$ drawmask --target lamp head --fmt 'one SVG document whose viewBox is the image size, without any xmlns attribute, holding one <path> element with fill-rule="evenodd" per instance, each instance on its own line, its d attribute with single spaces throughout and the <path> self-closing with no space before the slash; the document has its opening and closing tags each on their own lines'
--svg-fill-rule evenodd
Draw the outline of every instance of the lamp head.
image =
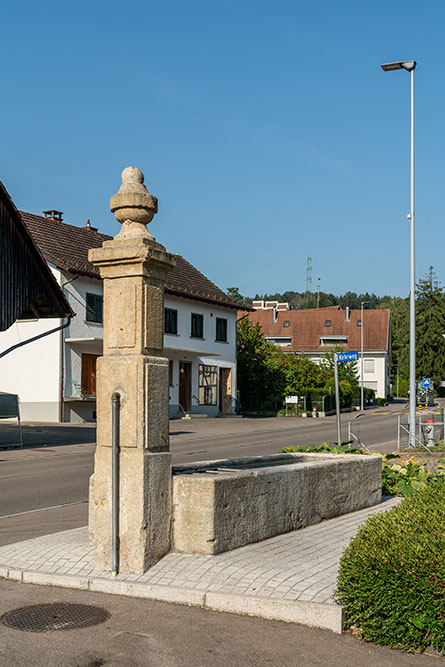
<svg viewBox="0 0 445 667">
<path fill-rule="evenodd" d="M 416 61 L 401 61 L 397 62 L 394 62 L 382 64 L 381 66 L 384 71 L 391 71 L 400 69 L 404 69 L 407 71 L 413 71 L 417 65 Z"/>
</svg>

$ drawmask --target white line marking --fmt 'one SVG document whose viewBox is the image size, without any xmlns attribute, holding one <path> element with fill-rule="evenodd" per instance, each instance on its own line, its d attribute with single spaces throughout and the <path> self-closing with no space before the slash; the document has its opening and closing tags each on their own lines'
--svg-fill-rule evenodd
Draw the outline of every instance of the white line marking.
<svg viewBox="0 0 445 667">
<path fill-rule="evenodd" d="M 29 514 L 48 510 L 55 509 L 62 507 L 70 506 L 80 504 L 88 503 L 88 499 L 83 501 L 79 501 L 53 506 L 31 510 L 14 514 L 0 516 L 0 520 Z"/>
<path fill-rule="evenodd" d="M 0 454 L 0 463 L 4 463 L 20 461 L 39 460 L 45 460 L 40 457 L 21 457 L 5 459 L 1 459 L 1 451 Z M 95 449 L 90 450 L 85 450 L 78 452 L 66 452 L 68 453 L 48 452 L 48 453 L 58 457 L 67 456 L 71 456 L 80 454 L 91 453 L 95 453 Z M 21 450 L 24 451 L 33 451 L 31 450 Z"/>
</svg>

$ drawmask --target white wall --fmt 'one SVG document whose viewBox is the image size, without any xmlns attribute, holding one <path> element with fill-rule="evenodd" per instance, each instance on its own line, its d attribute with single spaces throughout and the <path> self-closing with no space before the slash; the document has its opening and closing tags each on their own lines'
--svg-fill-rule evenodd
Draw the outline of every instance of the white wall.
<svg viewBox="0 0 445 667">
<path fill-rule="evenodd" d="M 21 347 L 17 349 L 0 359 L 0 391 L 14 393 L 19 395 L 21 407 L 21 418 L 25 420 L 48 421 L 58 421 L 60 406 L 60 331 Z M 62 325 L 62 321 L 58 319 L 42 319 L 23 322 L 17 322 L 4 332 L 0 332 L 0 348 L 1 352 L 18 343 Z M 60 271 L 49 265 L 59 285 L 61 277 Z"/>
<path fill-rule="evenodd" d="M 376 397 L 386 398 L 389 387 L 389 373 L 388 356 L 386 352 L 380 351 L 364 351 L 364 360 L 374 360 L 374 372 L 368 372 L 365 370 L 363 377 L 364 386 L 375 386 L 370 383 L 377 383 Z M 320 364 L 325 354 L 317 354 L 313 352 L 304 353 L 313 363 Z M 361 382 L 361 358 L 356 364 L 357 377 Z"/>
<path fill-rule="evenodd" d="M 66 329 L 65 338 L 92 337 L 98 337 L 103 338 L 103 325 L 92 323 L 86 321 L 86 293 L 102 295 L 103 291 L 102 281 L 98 279 L 83 277 L 79 277 L 65 285 L 64 290 L 66 296 L 76 316 L 71 321 L 70 326 Z M 64 281 L 70 281 L 75 277 L 71 274 L 66 273 L 64 277 Z"/>
<path fill-rule="evenodd" d="M 236 325 L 237 313 L 232 309 L 224 308 L 189 299 L 181 299 L 165 295 L 165 307 L 178 310 L 178 334 L 164 334 L 164 347 L 172 351 L 186 349 L 192 352 L 209 354 L 228 361 L 236 361 Z M 201 339 L 191 337 L 191 313 L 202 314 L 204 325 L 203 338 Z M 227 342 L 216 341 L 216 318 L 227 318 Z"/>
<path fill-rule="evenodd" d="M 74 401 L 68 399 L 78 396 L 82 377 L 82 354 L 102 355 L 103 324 L 87 322 L 86 317 L 86 293 L 102 295 L 103 291 L 102 281 L 98 279 L 78 276 L 73 281 L 74 275 L 66 273 L 64 277 L 65 286 L 64 291 L 70 305 L 76 315 L 71 321 L 70 326 L 65 330 L 64 337 L 65 341 L 64 352 L 64 393 L 65 399 L 64 419 L 68 421 L 94 421 L 96 414 L 96 405 L 94 400 L 80 400 Z"/>
<path fill-rule="evenodd" d="M 218 406 L 201 406 L 197 399 L 199 392 L 199 364 L 216 365 L 219 371 L 220 366 L 232 369 L 232 395 L 236 398 L 236 311 L 194 300 L 177 298 L 165 295 L 165 307 L 176 309 L 178 313 L 178 334 L 164 334 L 164 355 L 173 361 L 173 384 L 170 388 L 170 412 L 172 416 L 179 411 L 179 363 L 183 361 L 192 363 L 192 380 L 191 385 L 192 401 L 191 410 L 213 416 L 218 413 Z M 65 287 L 65 294 L 76 315 L 66 332 L 65 337 L 68 341 L 65 346 L 64 367 L 64 385 L 66 397 L 75 397 L 75 385 L 81 384 L 81 353 L 102 354 L 103 325 L 86 322 L 86 293 L 103 294 L 101 280 L 85 278 L 78 278 Z M 91 420 L 95 411 L 95 406 L 92 402 L 66 401 L 65 418 L 70 421 Z M 203 339 L 191 338 L 191 313 L 203 314 Z M 227 318 L 227 342 L 216 341 L 216 317 Z M 73 278 L 67 274 L 65 280 Z M 95 341 L 87 340 L 92 338 L 100 339 Z M 71 339 L 82 339 L 75 342 Z M 236 401 L 232 401 L 234 409 Z"/>
<path fill-rule="evenodd" d="M 218 415 L 219 389 L 217 389 L 217 406 L 211 406 L 199 405 L 198 399 L 199 393 L 199 364 L 217 366 L 217 373 L 219 382 L 219 367 L 230 368 L 232 372 L 232 397 L 236 399 L 236 326 L 237 312 L 231 309 L 188 299 L 182 299 L 165 295 L 165 307 L 178 310 L 178 334 L 164 334 L 164 355 L 173 361 L 173 386 L 169 387 L 170 401 L 170 412 L 172 416 L 179 410 L 179 362 L 188 362 L 192 364 L 192 373 L 191 390 L 192 394 L 191 411 L 214 416 Z M 191 338 L 191 313 L 203 314 L 203 339 Z M 216 318 L 222 318 L 227 319 L 227 342 L 216 341 Z M 235 410 L 235 399 L 232 403 L 233 411 Z"/>
<path fill-rule="evenodd" d="M 387 372 L 387 355 L 383 353 L 378 353 L 366 352 L 364 355 L 364 365 L 363 382 L 365 387 L 369 386 L 373 387 L 375 385 L 369 383 L 377 383 L 376 397 L 386 398 L 389 388 L 387 384 L 388 379 Z M 366 359 L 370 360 L 374 360 L 374 371 L 370 372 L 366 370 Z M 357 364 L 357 370 L 359 379 L 361 379 L 361 360 Z"/>
</svg>

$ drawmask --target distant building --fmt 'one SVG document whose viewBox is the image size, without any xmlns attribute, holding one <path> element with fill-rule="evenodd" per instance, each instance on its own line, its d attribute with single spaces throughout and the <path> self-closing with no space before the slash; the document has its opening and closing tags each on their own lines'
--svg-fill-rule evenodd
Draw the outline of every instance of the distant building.
<svg viewBox="0 0 445 667">
<path fill-rule="evenodd" d="M 88 249 L 100 246 L 111 237 L 100 233 L 88 223 L 82 228 L 64 223 L 60 211 L 46 211 L 43 216 L 22 212 L 21 217 L 75 314 L 68 328 L 15 351 L 0 361 L 0 390 L 20 395 L 22 420 L 47 421 L 94 421 L 96 417 L 96 359 L 102 352 L 103 330 L 103 288 L 98 269 L 88 261 Z M 236 404 L 236 317 L 240 304 L 229 297 L 181 256 L 177 256 L 177 266 L 168 276 L 165 291 L 165 322 L 164 353 L 170 362 L 170 415 L 199 414 L 209 416 L 234 412 Z M 0 349 L 4 349 L 23 339 L 55 326 L 36 319 L 31 311 L 26 321 L 14 324 L 0 336 Z"/>
<path fill-rule="evenodd" d="M 375 390 L 377 397 L 387 397 L 390 389 L 391 339 L 391 318 L 389 310 L 363 310 L 363 323 L 361 323 L 361 310 L 343 309 L 339 306 L 315 309 L 291 310 L 287 303 L 253 301 L 254 312 L 249 313 L 249 319 L 253 324 L 260 323 L 265 339 L 281 347 L 284 352 L 303 355 L 319 365 L 325 353 L 341 345 L 345 351 L 361 351 L 361 326 L 363 325 L 364 370 L 363 379 L 364 386 Z M 360 379 L 361 361 L 357 365 L 357 372 Z"/>
</svg>

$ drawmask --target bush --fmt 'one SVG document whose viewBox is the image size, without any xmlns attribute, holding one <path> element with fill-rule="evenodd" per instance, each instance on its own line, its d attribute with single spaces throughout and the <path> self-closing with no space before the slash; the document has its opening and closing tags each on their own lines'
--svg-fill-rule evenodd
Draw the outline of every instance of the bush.
<svg viewBox="0 0 445 667">
<path fill-rule="evenodd" d="M 377 406 L 381 407 L 385 406 L 387 402 L 385 398 L 383 398 L 379 397 L 378 399 L 377 397 Z"/>
<path fill-rule="evenodd" d="M 353 447 L 349 441 L 344 441 L 339 445 L 332 446 L 330 441 L 326 441 L 320 445 L 310 444 L 306 446 L 289 446 L 280 450 L 279 453 L 319 453 L 342 454 L 359 454 L 363 453 L 360 449 L 360 447 L 354 446 Z"/>
<path fill-rule="evenodd" d="M 346 609 L 346 627 L 357 626 L 363 640 L 410 651 L 423 651 L 430 645 L 445 654 L 445 476 L 439 476 L 435 481 L 404 500 L 398 507 L 370 518 L 361 528 L 344 553 L 340 565 L 336 598 Z"/>
</svg>

